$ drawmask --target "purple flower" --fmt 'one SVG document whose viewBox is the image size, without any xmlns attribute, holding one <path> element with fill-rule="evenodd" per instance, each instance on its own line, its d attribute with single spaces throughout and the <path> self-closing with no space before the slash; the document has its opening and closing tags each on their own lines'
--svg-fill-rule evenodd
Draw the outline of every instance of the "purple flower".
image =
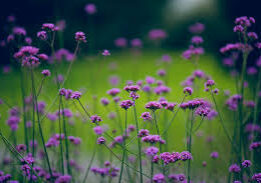
<svg viewBox="0 0 261 183">
<path fill-rule="evenodd" d="M 255 150 L 261 147 L 261 141 L 257 141 L 259 142 L 255 142 L 251 143 L 249 147 L 250 151 Z"/>
<path fill-rule="evenodd" d="M 145 80 L 147 84 L 154 84 L 155 82 L 155 78 L 148 76 L 148 78 L 147 76 Z"/>
<path fill-rule="evenodd" d="M 24 28 L 20 27 L 14 27 L 13 30 L 13 34 L 15 35 L 22 36 L 26 36 L 26 30 Z"/>
<path fill-rule="evenodd" d="M 114 139 L 115 142 L 121 144 L 122 144 L 124 140 L 123 136 L 116 136 Z"/>
<path fill-rule="evenodd" d="M 135 48 L 141 48 L 142 46 L 143 45 L 141 40 L 137 38 L 133 39 L 131 41 L 131 46 Z"/>
<path fill-rule="evenodd" d="M 120 107 L 126 110 L 130 108 L 130 107 L 134 105 L 134 102 L 130 100 L 124 100 L 126 101 L 122 101 L 120 104 Z"/>
<path fill-rule="evenodd" d="M 86 39 L 85 33 L 83 32 L 76 32 L 75 35 L 75 40 L 79 42 L 85 42 L 83 43 L 87 42 Z"/>
<path fill-rule="evenodd" d="M 47 32 L 45 31 L 40 31 L 38 32 L 37 33 L 37 37 L 41 40 L 47 40 Z"/>
<path fill-rule="evenodd" d="M 166 182 L 165 179 L 164 175 L 160 173 L 159 174 L 155 174 L 153 177 L 153 182 L 158 183 L 165 183 Z"/>
<path fill-rule="evenodd" d="M 140 87 L 136 85 L 127 85 L 129 86 L 125 86 L 124 89 L 125 91 L 130 92 L 136 92 L 140 90 Z"/>
<path fill-rule="evenodd" d="M 105 144 L 106 140 L 103 136 L 99 137 L 97 140 L 97 144 Z"/>
<path fill-rule="evenodd" d="M 192 43 L 197 45 L 203 43 L 203 38 L 200 36 L 196 36 L 192 37 L 191 41 Z"/>
<path fill-rule="evenodd" d="M 146 121 L 146 120 L 150 120 L 148 121 L 152 120 L 152 117 L 149 112 L 145 112 L 141 114 L 141 118 Z"/>
<path fill-rule="evenodd" d="M 48 31 L 55 31 L 55 25 L 51 23 L 45 23 L 42 25 L 42 29 Z"/>
<path fill-rule="evenodd" d="M 175 103 L 170 103 L 168 102 L 167 106 L 164 108 L 171 111 L 173 111 L 175 107 L 177 104 Z"/>
<path fill-rule="evenodd" d="M 90 14 L 91 15 L 95 14 L 97 10 L 95 4 L 91 3 L 89 4 L 87 4 L 84 9 L 85 9 L 86 13 Z"/>
<path fill-rule="evenodd" d="M 252 180 L 258 182 L 256 183 L 260 183 L 261 181 L 261 173 L 257 173 L 252 176 Z"/>
<path fill-rule="evenodd" d="M 46 77 L 50 76 L 51 74 L 51 72 L 50 71 L 46 69 L 45 71 L 44 69 L 41 73 Z"/>
<path fill-rule="evenodd" d="M 94 115 L 90 117 L 91 122 L 94 123 L 101 122 L 102 121 L 101 117 L 97 115 Z"/>
<path fill-rule="evenodd" d="M 70 183 L 72 178 L 70 175 L 61 175 L 63 176 L 59 176 L 55 181 L 55 183 Z"/>
<path fill-rule="evenodd" d="M 161 109 L 162 107 L 162 106 L 160 103 L 156 102 L 151 101 L 153 102 L 148 102 L 145 106 L 145 108 L 153 110 Z"/>
<path fill-rule="evenodd" d="M 219 154 L 218 152 L 212 152 L 210 155 L 211 158 L 216 159 L 218 158 Z"/>
<path fill-rule="evenodd" d="M 229 172 L 237 173 L 241 171 L 240 165 L 239 167 L 237 164 L 232 164 L 229 168 Z"/>
<path fill-rule="evenodd" d="M 80 99 L 80 98 L 82 94 L 82 93 L 78 91 L 74 91 L 73 93 L 72 91 L 71 98 L 72 99 L 78 99 L 76 100 Z"/>
<path fill-rule="evenodd" d="M 104 131 L 104 130 L 101 126 L 97 126 L 93 128 L 93 131 L 96 133 L 94 134 L 101 135 L 102 135 Z"/>
<path fill-rule="evenodd" d="M 201 23 L 196 23 L 192 25 L 189 27 L 189 30 L 191 33 L 198 34 L 202 33 L 205 29 L 205 25 Z"/>
<path fill-rule="evenodd" d="M 252 162 L 249 160 L 244 160 L 242 163 L 242 167 L 247 168 L 252 166 Z"/>
<path fill-rule="evenodd" d="M 152 147 L 148 147 L 145 151 L 145 154 L 150 157 L 152 157 L 156 155 L 158 153 L 159 149 L 157 147 L 151 146 Z"/>
<path fill-rule="evenodd" d="M 106 106 L 111 102 L 106 98 L 102 98 L 101 101 L 101 103 L 105 106 Z"/>
<path fill-rule="evenodd" d="M 112 54 L 108 51 L 110 50 L 105 49 L 104 51 L 103 49 L 102 55 L 105 56 L 110 56 Z"/>
<path fill-rule="evenodd" d="M 127 39 L 122 37 L 118 38 L 114 41 L 115 46 L 124 48 L 125 47 L 127 46 Z"/>
<path fill-rule="evenodd" d="M 140 129 L 138 133 L 138 137 L 144 137 L 149 135 L 149 130 L 145 129 Z"/>
<path fill-rule="evenodd" d="M 187 151 L 184 151 L 180 153 L 180 158 L 182 161 L 191 160 L 192 158 L 192 157 L 191 153 Z"/>
<path fill-rule="evenodd" d="M 189 94 L 190 96 L 193 92 L 193 89 L 189 87 L 185 87 L 183 90 L 184 95 L 185 94 Z"/>
<path fill-rule="evenodd" d="M 215 85 L 215 84 L 214 80 L 207 80 L 207 83 L 206 81 L 205 86 L 209 87 Z"/>
<path fill-rule="evenodd" d="M 150 37 L 148 38 L 155 41 L 156 39 L 156 41 L 159 40 L 165 39 L 167 36 L 167 34 L 164 30 L 160 29 L 154 29 L 150 31 L 148 36 Z"/>
<path fill-rule="evenodd" d="M 110 96 L 115 96 L 120 93 L 121 90 L 117 88 L 114 88 L 110 89 L 108 92 L 107 90 L 107 94 L 112 95 Z"/>
<path fill-rule="evenodd" d="M 259 39 L 258 38 L 258 35 L 254 32 L 248 32 L 247 36 L 252 39 L 255 40 Z"/>
</svg>

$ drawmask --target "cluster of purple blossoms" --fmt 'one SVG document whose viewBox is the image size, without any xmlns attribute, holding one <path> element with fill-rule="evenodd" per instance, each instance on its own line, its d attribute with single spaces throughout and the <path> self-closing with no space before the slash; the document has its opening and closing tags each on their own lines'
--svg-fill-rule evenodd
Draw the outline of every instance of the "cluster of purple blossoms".
<svg viewBox="0 0 261 183">
<path fill-rule="evenodd" d="M 13 34 L 15 35 L 22 36 L 26 36 L 26 30 L 24 28 L 20 27 L 14 27 L 13 30 Z"/>
<path fill-rule="evenodd" d="M 63 96 L 67 99 L 78 99 L 76 100 L 80 99 L 80 98 L 82 94 L 81 92 L 77 91 L 73 91 L 69 89 L 68 89 L 63 88 L 59 90 L 59 94 L 62 96 Z"/>
<path fill-rule="evenodd" d="M 252 177 L 252 180 L 258 182 L 256 183 L 260 183 L 261 181 L 261 173 L 256 173 L 258 174 L 254 174 Z"/>
<path fill-rule="evenodd" d="M 42 71 L 41 74 L 46 77 L 48 77 L 52 74 L 51 73 L 48 69 L 46 69 Z"/>
<path fill-rule="evenodd" d="M 252 109 L 255 108 L 255 104 L 256 105 L 254 101 L 250 100 L 248 101 L 243 101 L 243 104 L 247 107 Z"/>
<path fill-rule="evenodd" d="M 128 85 L 124 87 L 124 90 L 128 92 L 136 92 L 140 90 L 140 87 L 137 85 Z"/>
<path fill-rule="evenodd" d="M 154 87 L 154 92 L 158 95 L 169 93 L 171 90 L 169 87 L 162 85 L 157 86 L 155 89 Z"/>
<path fill-rule="evenodd" d="M 148 102 L 145 106 L 145 108 L 152 110 L 155 110 L 163 108 L 162 107 L 162 106 L 159 102 L 151 101 L 153 102 Z"/>
<path fill-rule="evenodd" d="M 200 106 L 208 107 L 206 106 L 208 106 L 208 102 L 203 99 L 195 99 L 193 100 L 189 100 L 191 101 L 181 103 L 179 106 L 180 108 L 185 109 L 195 109 L 199 107 Z"/>
<path fill-rule="evenodd" d="M 114 40 L 114 42 L 115 46 L 121 48 L 125 48 L 126 47 L 128 43 L 126 38 L 120 37 Z"/>
<path fill-rule="evenodd" d="M 193 36 L 191 40 L 191 43 L 197 45 L 198 45 L 202 43 L 203 43 L 203 38 L 200 36 Z"/>
<path fill-rule="evenodd" d="M 152 119 L 152 117 L 150 113 L 149 112 L 145 112 L 141 114 L 141 118 L 145 121 L 151 121 Z"/>
<path fill-rule="evenodd" d="M 111 54 L 109 50 L 105 49 L 104 51 L 103 49 L 102 55 L 105 56 L 110 56 Z"/>
<path fill-rule="evenodd" d="M 216 159 L 219 157 L 219 153 L 217 152 L 212 152 L 210 155 L 211 158 Z"/>
<path fill-rule="evenodd" d="M 78 42 L 85 42 L 83 43 L 87 42 L 86 39 L 85 33 L 83 32 L 76 32 L 75 35 L 75 40 Z"/>
<path fill-rule="evenodd" d="M 42 25 L 42 29 L 48 31 L 53 32 L 51 31 L 56 31 L 59 29 L 52 23 L 45 23 Z"/>
<path fill-rule="evenodd" d="M 234 32 L 241 32 L 241 33 L 245 32 L 247 28 L 251 26 L 251 25 L 255 23 L 255 19 L 252 17 L 243 16 L 241 17 L 236 18 L 235 22 L 236 26 L 234 28 Z"/>
<path fill-rule="evenodd" d="M 107 90 L 107 94 L 108 94 L 114 97 L 115 96 L 119 94 L 121 90 L 117 88 L 114 88 L 110 89 L 108 92 Z"/>
<path fill-rule="evenodd" d="M 166 70 L 165 69 L 161 69 L 157 71 L 158 76 L 161 76 L 162 77 L 166 75 Z"/>
<path fill-rule="evenodd" d="M 240 166 L 236 164 L 232 164 L 229 168 L 229 172 L 238 173 L 242 170 L 241 169 Z"/>
<path fill-rule="evenodd" d="M 156 147 L 152 146 L 147 148 L 146 147 L 145 154 L 150 157 L 154 157 L 159 151 L 160 150 Z"/>
<path fill-rule="evenodd" d="M 242 163 L 242 167 L 247 168 L 251 167 L 252 166 L 252 162 L 249 160 L 244 160 Z"/>
<path fill-rule="evenodd" d="M 167 34 L 164 30 L 160 29 L 154 29 L 150 31 L 149 31 L 148 35 L 150 40 L 157 41 L 164 39 L 167 37 Z"/>
<path fill-rule="evenodd" d="M 72 178 L 70 175 L 62 175 L 58 177 L 55 181 L 55 183 L 70 183 Z"/>
<path fill-rule="evenodd" d="M 18 108 L 16 107 L 14 107 L 10 109 L 9 112 L 9 116 L 6 122 L 8 126 L 9 126 L 12 131 L 17 131 L 18 127 L 18 123 L 19 124 L 21 120 L 20 119 L 20 113 Z"/>
<path fill-rule="evenodd" d="M 2 183 L 9 182 L 13 182 L 11 181 L 10 181 L 12 177 L 10 174 L 4 174 L 4 172 L 0 171 L 0 182 Z"/>
<path fill-rule="evenodd" d="M 97 144 L 105 144 L 106 143 L 106 139 L 102 136 L 97 139 Z"/>
<path fill-rule="evenodd" d="M 172 174 L 168 175 L 168 177 L 171 182 L 181 182 L 185 181 L 186 177 L 184 174 Z"/>
<path fill-rule="evenodd" d="M 165 180 L 165 176 L 161 173 L 157 174 L 156 173 L 153 177 L 153 182 L 156 183 L 165 183 L 166 181 Z"/>
<path fill-rule="evenodd" d="M 247 123 L 249 124 L 246 124 L 245 128 L 245 132 L 251 133 L 254 132 L 261 133 L 261 126 L 257 124 Z"/>
<path fill-rule="evenodd" d="M 152 135 L 148 134 L 147 136 L 142 137 L 141 141 L 142 139 L 142 141 L 147 143 L 154 144 L 159 142 L 161 144 L 165 144 L 165 140 L 164 140 L 159 136 L 161 135 Z"/>
<path fill-rule="evenodd" d="M 252 142 L 249 146 L 250 151 L 255 150 L 256 150 L 261 147 L 261 141 L 257 141 L 259 142 Z"/>
<path fill-rule="evenodd" d="M 59 110 L 56 111 L 56 115 L 59 116 L 59 115 L 63 115 L 68 118 L 74 117 L 73 116 L 73 114 L 71 110 L 66 108 L 65 107 L 62 111 L 62 108 L 59 112 Z"/>
<path fill-rule="evenodd" d="M 112 177 L 117 177 L 118 175 L 118 171 L 119 173 L 120 169 L 116 167 L 109 162 L 105 162 L 105 166 L 106 166 L 105 168 L 93 167 L 91 167 L 91 171 L 95 174 L 97 174 L 103 177 L 108 176 L 114 178 Z"/>
<path fill-rule="evenodd" d="M 97 12 L 97 8 L 96 8 L 95 4 L 91 3 L 86 5 L 85 4 L 84 10 L 85 10 L 87 14 L 92 15 L 96 13 Z"/>
<path fill-rule="evenodd" d="M 131 97 L 133 101 L 137 100 L 140 96 L 138 96 L 140 95 L 135 92 L 130 92 L 130 99 Z"/>
<path fill-rule="evenodd" d="M 102 135 L 104 131 L 104 130 L 101 126 L 97 126 L 93 128 L 94 133 L 97 135 Z"/>
<path fill-rule="evenodd" d="M 185 87 L 183 90 L 183 93 L 187 95 L 188 93 L 188 95 L 192 95 L 193 91 L 193 89 L 189 87 Z"/>
<path fill-rule="evenodd" d="M 102 120 L 102 118 L 100 116 L 96 115 L 92 115 L 90 118 L 91 122 L 94 123 L 101 122 Z"/>
<path fill-rule="evenodd" d="M 224 54 L 225 53 L 231 51 L 238 51 L 249 52 L 253 49 L 251 45 L 247 44 L 239 43 L 230 43 L 226 45 L 220 49 L 220 52 Z"/>
<path fill-rule="evenodd" d="M 81 144 L 82 141 L 80 137 L 68 136 L 68 139 L 72 144 L 77 145 Z"/>
<path fill-rule="evenodd" d="M 48 36 L 47 37 L 47 32 L 45 31 L 39 31 L 38 33 L 37 31 L 37 36 L 39 39 L 44 41 L 47 40 Z"/>
<path fill-rule="evenodd" d="M 132 47 L 137 49 L 138 48 L 142 48 L 143 44 L 141 40 L 142 39 L 136 38 L 134 40 L 133 38 L 130 42 L 130 43 Z"/>
<path fill-rule="evenodd" d="M 100 103 L 101 101 L 101 105 L 102 103 L 105 107 L 106 106 L 111 102 L 106 98 L 101 98 Z"/>
<path fill-rule="evenodd" d="M 54 134 L 53 136 L 49 138 L 49 139 L 45 145 L 45 146 L 49 148 L 50 147 L 58 147 L 60 143 L 60 141 L 65 139 L 65 135 L 63 134 Z"/>
<path fill-rule="evenodd" d="M 236 111 L 238 107 L 238 103 L 242 100 L 242 96 L 238 94 L 236 94 L 231 96 L 227 99 L 226 104 L 230 110 L 235 111 Z"/>
<path fill-rule="evenodd" d="M 168 165 L 170 163 L 174 163 L 178 161 L 179 160 L 181 160 L 181 154 L 177 152 L 171 152 L 173 153 L 166 152 L 164 152 L 159 155 L 160 159 L 164 162 L 165 165 Z"/>
<path fill-rule="evenodd" d="M 60 48 L 62 49 L 57 50 L 54 55 L 54 58 L 51 58 L 49 62 L 52 63 L 53 63 L 55 59 L 57 61 L 60 62 L 64 60 L 70 62 L 72 62 L 75 58 L 74 54 L 72 53 L 68 50 L 64 48 Z"/>
<path fill-rule="evenodd" d="M 149 130 L 145 129 L 140 129 L 138 133 L 138 137 L 144 137 L 149 135 Z"/>
<path fill-rule="evenodd" d="M 195 56 L 199 56 L 204 54 L 204 48 L 200 47 L 195 47 L 194 45 L 190 45 L 189 48 L 182 53 L 182 57 L 187 60 L 189 60 L 193 58 Z"/>
<path fill-rule="evenodd" d="M 183 86 L 187 86 L 192 87 L 194 83 L 195 79 L 207 79 L 209 78 L 203 71 L 199 70 L 195 70 L 191 75 L 186 78 L 187 79 L 180 84 Z"/>
<path fill-rule="evenodd" d="M 205 29 L 205 25 L 201 23 L 198 22 L 194 24 L 189 27 L 189 32 L 190 32 L 194 34 L 201 34 Z"/>
<path fill-rule="evenodd" d="M 16 150 L 20 153 L 24 153 L 25 152 L 27 148 L 26 145 L 22 144 L 19 144 L 16 146 Z"/>
<path fill-rule="evenodd" d="M 120 103 L 120 107 L 126 110 L 130 108 L 130 107 L 134 105 L 134 102 L 130 100 L 125 100 Z"/>
</svg>

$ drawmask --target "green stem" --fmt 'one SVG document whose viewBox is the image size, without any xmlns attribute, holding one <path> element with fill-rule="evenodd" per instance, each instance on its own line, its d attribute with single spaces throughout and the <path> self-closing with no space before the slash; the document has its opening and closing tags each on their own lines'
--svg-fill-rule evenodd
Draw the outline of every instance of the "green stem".
<svg viewBox="0 0 261 183">
<path fill-rule="evenodd" d="M 95 157 L 96 153 L 97 144 L 95 144 L 95 149 L 94 147 L 93 153 L 91 157 L 91 160 L 90 161 L 87 169 L 83 180 L 82 183 L 85 183 L 89 174 L 91 167 Z"/>
<path fill-rule="evenodd" d="M 125 130 L 123 138 L 124 136 L 123 145 L 125 148 L 123 149 L 122 156 L 121 166 L 119 180 L 118 182 L 121 183 L 122 179 L 123 172 L 124 168 L 124 163 L 123 163 L 125 159 L 126 149 L 125 143 L 125 139 L 127 135 L 127 110 L 125 110 Z"/>
<path fill-rule="evenodd" d="M 59 111 L 58 115 L 59 119 L 59 128 L 60 138 L 59 136 L 60 142 L 60 156 L 61 160 L 60 158 L 61 164 L 61 169 L 63 176 L 64 174 L 64 166 L 63 151 L 63 145 L 62 140 L 61 136 L 62 138 L 62 134 L 61 119 L 61 113 L 60 115 L 61 107 L 61 102 L 62 98 L 61 97 L 63 96 L 60 96 L 59 107 Z"/>
<path fill-rule="evenodd" d="M 140 183 L 143 183 L 143 178 L 142 174 L 143 176 L 142 170 L 143 172 L 142 167 L 142 163 L 141 148 L 141 142 L 139 138 L 137 138 L 138 147 L 138 151 L 139 157 L 138 156 L 139 160 L 140 172 Z M 139 126 L 138 122 L 136 108 L 136 104 L 134 100 L 134 107 L 133 105 L 134 112 L 134 116 L 136 124 L 136 129 L 137 135 L 138 137 L 139 130 Z"/>
</svg>

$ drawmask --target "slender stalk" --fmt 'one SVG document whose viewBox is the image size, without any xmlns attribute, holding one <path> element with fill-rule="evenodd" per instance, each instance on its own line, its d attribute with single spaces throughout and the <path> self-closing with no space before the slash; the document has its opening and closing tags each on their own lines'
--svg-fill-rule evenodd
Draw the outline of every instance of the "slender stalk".
<svg viewBox="0 0 261 183">
<path fill-rule="evenodd" d="M 60 115 L 61 108 L 61 104 L 62 96 L 60 96 L 59 107 L 59 111 L 58 115 L 59 121 L 59 128 L 60 138 L 59 136 L 60 144 L 60 153 L 61 169 L 63 176 L 64 174 L 64 166 L 63 151 L 63 145 L 61 135 L 62 137 L 62 133 L 61 120 L 61 113 Z"/>
<path fill-rule="evenodd" d="M 126 153 L 125 138 L 123 141 L 123 146 L 125 147 L 122 151 L 122 155 L 121 168 L 120 170 L 119 181 L 117 182 L 121 183 L 122 179 L 123 172 L 124 168 L 124 163 L 123 163 L 125 160 Z M 125 110 L 125 131 L 123 137 L 126 138 L 127 134 L 127 110 Z"/>
<path fill-rule="evenodd" d="M 141 142 L 139 138 L 137 138 L 138 148 L 139 159 L 140 173 L 139 171 L 140 175 L 140 183 L 143 183 L 143 176 L 141 175 L 143 175 L 142 171 L 143 173 L 142 167 L 142 163 L 141 148 Z M 137 135 L 138 137 L 139 130 L 139 126 L 138 122 L 136 108 L 136 104 L 134 100 L 133 112 L 134 110 L 134 116 L 136 124 L 136 129 Z"/>
<path fill-rule="evenodd" d="M 66 123 L 64 111 L 63 102 L 62 97 L 61 100 L 62 113 L 63 123 L 63 129 L 65 137 L 65 153 L 67 165 L 67 172 L 71 175 L 72 172 L 71 171 L 70 165 L 69 150 L 68 136 L 67 133 Z"/>
<path fill-rule="evenodd" d="M 193 124 L 194 116 L 194 112 L 195 111 L 191 110 L 191 119 L 187 121 L 189 129 L 189 131 L 188 135 L 189 139 L 187 139 L 187 151 L 191 153 L 192 145 L 192 134 Z M 187 171 L 187 181 L 190 182 L 191 178 L 190 172 L 191 168 L 191 161 L 189 158 L 188 162 Z"/>
<path fill-rule="evenodd" d="M 41 139 L 43 146 L 44 150 L 47 163 L 49 171 L 51 177 L 53 178 L 52 170 L 50 164 L 49 158 L 46 147 L 45 146 L 45 142 L 42 129 L 40 121 L 40 117 L 38 107 L 38 105 L 36 93 L 34 82 L 34 77 L 33 70 L 31 67 L 31 75 L 32 81 L 33 95 L 33 99 L 35 106 L 34 104 L 33 108 L 36 108 L 36 112 L 37 116 L 38 126 L 40 134 Z M 34 146 L 34 140 L 33 142 L 33 148 Z"/>
<path fill-rule="evenodd" d="M 29 151 L 28 135 L 26 124 L 27 120 L 26 119 L 25 110 L 26 112 L 25 108 L 26 108 L 24 99 L 25 99 L 24 83 L 24 82 L 23 78 L 24 79 L 22 70 L 21 68 L 20 74 L 21 73 L 20 77 L 20 81 L 21 87 L 20 85 L 21 90 L 22 98 L 23 109 L 22 107 L 23 113 L 24 129 L 24 137 L 26 148 L 27 146 L 26 150 L 27 154 Z"/>
<path fill-rule="evenodd" d="M 161 136 L 164 136 L 170 128 L 170 127 L 176 116 L 180 109 L 180 107 L 178 107 L 177 111 L 176 111 L 171 119 L 166 126 L 166 127 L 162 133 Z M 180 104 L 182 104 L 187 96 L 188 95 L 184 95 L 184 96 Z"/>
<path fill-rule="evenodd" d="M 151 158 L 151 183 L 153 183 L 153 179 L 154 171 L 154 167 L 153 158 Z"/>
</svg>

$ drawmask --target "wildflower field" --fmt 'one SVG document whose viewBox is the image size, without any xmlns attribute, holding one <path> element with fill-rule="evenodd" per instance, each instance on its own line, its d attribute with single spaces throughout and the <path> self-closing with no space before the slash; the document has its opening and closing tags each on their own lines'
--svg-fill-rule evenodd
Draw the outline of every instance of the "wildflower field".
<svg viewBox="0 0 261 183">
<path fill-rule="evenodd" d="M 7 17 L 8 34 L 1 42 L 1 47 L 10 55 L 8 64 L 3 65 L 0 75 L 0 183 L 35 182 L 75 183 L 94 182 L 126 182 L 155 183 L 178 182 L 188 183 L 227 182 L 239 183 L 244 182 L 261 182 L 261 143 L 260 100 L 261 60 L 260 54 L 261 43 L 255 29 L 256 21 L 253 17 L 242 16 L 235 19 L 233 32 L 238 35 L 238 40 L 233 40 L 211 54 L 204 45 L 208 42 L 204 38 L 204 34 L 207 30 L 204 24 L 197 22 L 189 26 L 188 34 L 191 38 L 186 49 L 163 49 L 164 40 L 168 39 L 168 33 L 162 29 L 153 29 L 148 32 L 147 37 L 154 48 L 147 49 L 142 39 L 136 38 L 128 40 L 123 37 L 115 38 L 113 49 L 98 49 L 88 53 L 89 35 L 83 30 L 71 35 L 73 50 L 61 47 L 62 32 L 66 31 L 64 22 L 42 24 L 34 35 L 29 35 L 25 29 L 16 24 L 14 15 Z M 87 4 L 84 9 L 90 17 L 97 12 L 95 4 Z"/>
</svg>

